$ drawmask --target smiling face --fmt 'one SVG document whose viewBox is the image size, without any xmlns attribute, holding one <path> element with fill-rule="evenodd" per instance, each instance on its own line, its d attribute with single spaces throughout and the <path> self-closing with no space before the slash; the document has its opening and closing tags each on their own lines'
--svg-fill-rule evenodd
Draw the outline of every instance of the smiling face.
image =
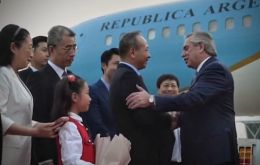
<svg viewBox="0 0 260 165">
<path fill-rule="evenodd" d="M 192 37 L 191 35 L 190 37 L 186 39 L 184 44 L 183 49 L 182 56 L 185 62 L 188 67 L 196 69 L 198 66 L 202 61 L 200 54 L 201 56 L 201 44 L 199 43 L 196 44 L 192 42 L 191 43 Z"/>
<path fill-rule="evenodd" d="M 11 49 L 14 55 L 14 58 L 11 65 L 15 68 L 15 70 L 23 69 L 23 68 L 27 67 L 27 66 L 31 60 L 32 54 L 32 40 L 30 36 L 28 35 L 23 42 L 22 42 L 20 47 L 19 47 L 14 43 L 15 42 L 11 43 Z"/>
<path fill-rule="evenodd" d="M 137 69 L 140 70 L 146 67 L 148 61 L 150 57 L 147 41 L 140 35 L 137 35 L 139 36 L 135 36 L 137 37 L 138 47 L 139 48 L 132 48 L 132 54 L 134 58 L 134 62 Z"/>
<path fill-rule="evenodd" d="M 179 93 L 179 89 L 176 81 L 171 79 L 167 79 L 163 81 L 160 86 L 158 90 L 158 93 L 161 95 L 178 95 Z"/>
</svg>

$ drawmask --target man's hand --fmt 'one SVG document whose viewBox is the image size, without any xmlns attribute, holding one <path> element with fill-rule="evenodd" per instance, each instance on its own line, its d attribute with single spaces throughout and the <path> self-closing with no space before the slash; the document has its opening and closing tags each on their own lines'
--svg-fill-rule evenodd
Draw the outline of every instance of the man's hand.
<svg viewBox="0 0 260 165">
<path fill-rule="evenodd" d="M 150 94 L 141 87 L 137 85 L 136 84 L 137 89 L 141 92 L 134 92 L 129 95 L 126 99 L 126 103 L 129 109 L 143 108 L 151 106 L 151 102 L 150 104 L 149 101 Z"/>
</svg>

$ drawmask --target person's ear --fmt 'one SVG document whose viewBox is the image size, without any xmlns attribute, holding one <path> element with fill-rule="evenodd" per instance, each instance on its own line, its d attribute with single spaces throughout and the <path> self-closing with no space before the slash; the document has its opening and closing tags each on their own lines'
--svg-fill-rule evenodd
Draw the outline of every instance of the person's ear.
<svg viewBox="0 0 260 165">
<path fill-rule="evenodd" d="M 48 53 L 50 54 L 54 51 L 55 47 L 56 46 L 50 45 L 48 47 Z"/>
<path fill-rule="evenodd" d="M 205 49 L 205 44 L 201 43 L 199 44 L 201 51 L 204 51 Z"/>
<path fill-rule="evenodd" d="M 10 49 L 15 55 L 16 49 L 17 51 L 17 47 L 15 43 L 15 42 L 11 42 Z"/>
<path fill-rule="evenodd" d="M 71 98 L 73 102 L 77 102 L 78 100 L 78 94 L 75 92 L 73 92 L 71 96 Z"/>
<path fill-rule="evenodd" d="M 130 48 L 130 55 L 133 59 L 135 56 L 135 48 Z"/>
<path fill-rule="evenodd" d="M 104 63 L 101 64 L 101 65 L 104 72 L 105 72 L 105 71 L 107 67 L 108 66 Z"/>
</svg>

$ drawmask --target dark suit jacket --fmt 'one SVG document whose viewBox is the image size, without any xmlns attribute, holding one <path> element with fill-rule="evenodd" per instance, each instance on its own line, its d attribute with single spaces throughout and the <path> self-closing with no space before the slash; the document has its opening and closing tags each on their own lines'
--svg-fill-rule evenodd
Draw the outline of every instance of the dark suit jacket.
<svg viewBox="0 0 260 165">
<path fill-rule="evenodd" d="M 146 89 L 141 77 L 137 75 L 135 71 L 127 65 L 123 64 L 119 64 L 118 68 L 115 73 L 113 79 L 110 89 L 110 101 L 111 109 L 113 112 L 118 129 L 119 133 L 122 133 L 125 137 L 129 139 L 131 143 L 131 149 L 130 153 L 131 157 L 131 161 L 130 164 L 135 165 L 162 165 L 160 162 L 160 157 L 158 139 L 159 134 L 157 133 L 161 130 L 169 129 L 170 125 L 170 116 L 165 114 L 159 115 L 154 111 L 147 109 L 131 110 L 127 107 L 125 98 L 131 93 L 137 91 L 136 84 L 141 86 Z"/>
<path fill-rule="evenodd" d="M 33 96 L 34 103 L 33 114 L 33 120 L 35 120 L 41 122 L 51 122 L 51 111 L 53 102 L 54 92 L 55 87 L 60 78 L 52 67 L 48 64 L 41 70 L 36 72 L 35 72 L 29 77 L 27 81 L 27 85 L 31 92 Z M 45 161 L 43 160 L 53 159 L 57 164 L 57 150 L 55 142 L 55 139 L 37 138 L 33 138 L 33 147 L 34 151 L 33 151 L 38 162 Z"/>
<path fill-rule="evenodd" d="M 21 71 L 19 73 L 20 78 L 22 79 L 25 84 L 27 80 L 31 73 L 32 75 L 33 71 L 29 66 L 28 68 Z"/>
<path fill-rule="evenodd" d="M 89 129 L 93 139 L 94 139 L 97 134 L 100 133 L 102 137 L 103 136 L 109 136 L 113 137 L 115 135 L 116 131 L 112 114 L 109 103 L 109 92 L 102 80 L 101 79 L 91 86 L 90 87 L 90 92 L 91 102 L 89 110 L 85 113 L 80 114 L 83 118 L 84 123 L 88 126 Z"/>
<path fill-rule="evenodd" d="M 234 85 L 231 73 L 221 64 L 220 64 L 216 58 L 212 57 L 206 61 L 200 70 L 194 82 L 191 87 L 189 92 L 180 95 L 175 97 L 157 96 L 155 97 L 156 105 L 156 110 L 161 111 L 169 111 L 176 110 L 183 111 L 181 117 L 181 139 L 183 162 L 186 165 L 213 165 L 231 161 L 237 161 L 238 157 L 237 146 L 237 142 L 234 115 L 235 117 L 234 106 L 234 101 L 233 97 L 234 93 Z"/>
</svg>

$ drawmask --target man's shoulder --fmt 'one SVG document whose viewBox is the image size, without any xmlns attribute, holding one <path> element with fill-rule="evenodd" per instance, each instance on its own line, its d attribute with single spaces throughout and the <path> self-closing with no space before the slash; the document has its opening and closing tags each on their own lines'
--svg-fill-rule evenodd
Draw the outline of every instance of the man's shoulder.
<svg viewBox="0 0 260 165">
<path fill-rule="evenodd" d="M 36 85 L 43 84 L 45 86 L 53 86 L 51 85 L 56 84 L 56 82 L 60 80 L 59 76 L 56 73 L 50 66 L 47 66 L 42 69 L 38 71 L 31 73 L 28 78 L 27 81 L 29 85 L 38 84 Z"/>
<path fill-rule="evenodd" d="M 93 84 L 88 88 L 90 88 L 90 92 L 93 93 L 97 93 L 98 94 L 102 91 L 103 91 L 107 90 L 105 85 L 103 81 L 100 79 L 95 83 Z"/>
<path fill-rule="evenodd" d="M 135 71 L 131 68 L 127 66 L 125 67 L 120 67 L 116 70 L 115 75 L 119 76 L 117 77 L 133 76 L 138 76 Z"/>
<path fill-rule="evenodd" d="M 205 66 L 206 69 L 223 70 L 228 70 L 228 68 L 218 60 L 213 60 L 215 61 L 212 61 Z"/>
<path fill-rule="evenodd" d="M 227 67 L 223 64 L 215 57 L 211 57 L 210 59 L 205 62 L 205 64 L 203 64 L 202 69 L 203 70 L 213 69 L 220 70 L 227 70 Z"/>
</svg>

